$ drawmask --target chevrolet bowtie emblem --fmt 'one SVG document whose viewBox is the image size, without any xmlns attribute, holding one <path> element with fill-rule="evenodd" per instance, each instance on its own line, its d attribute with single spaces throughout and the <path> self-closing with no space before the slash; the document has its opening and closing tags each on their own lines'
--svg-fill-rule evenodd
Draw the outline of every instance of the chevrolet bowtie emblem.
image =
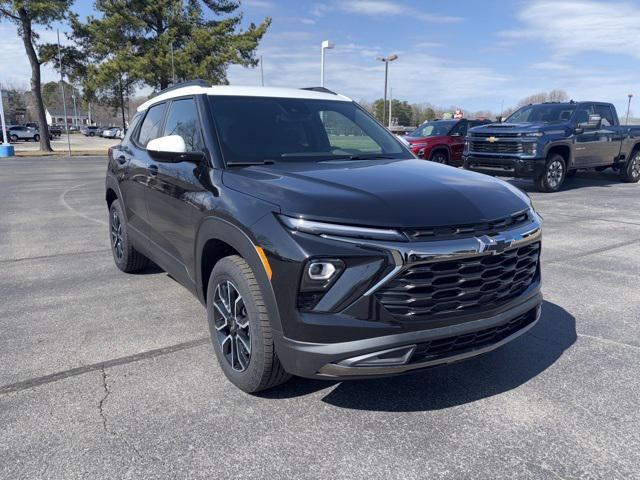
<svg viewBox="0 0 640 480">
<path fill-rule="evenodd" d="M 496 254 L 504 252 L 508 248 L 512 245 L 512 239 L 507 239 L 501 236 L 492 237 L 484 235 L 476 238 L 479 244 L 479 253 L 487 253 Z"/>
<path fill-rule="evenodd" d="M 491 143 L 495 142 L 499 139 L 498 138 L 494 136 L 491 136 L 487 138 L 487 141 Z"/>
</svg>

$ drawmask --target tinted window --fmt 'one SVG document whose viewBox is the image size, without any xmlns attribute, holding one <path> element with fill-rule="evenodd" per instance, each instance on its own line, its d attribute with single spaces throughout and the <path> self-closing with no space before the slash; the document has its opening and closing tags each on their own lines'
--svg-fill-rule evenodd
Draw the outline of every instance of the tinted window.
<svg viewBox="0 0 640 480">
<path fill-rule="evenodd" d="M 575 104 L 538 104 L 525 106 L 513 113 L 510 117 L 505 120 L 505 123 L 513 123 L 542 122 L 551 123 L 568 121 L 576 108 Z"/>
<path fill-rule="evenodd" d="M 203 145 L 198 114 L 196 105 L 193 99 L 184 99 L 171 102 L 165 126 L 163 136 L 178 135 L 184 139 L 188 152 L 198 152 L 204 150 Z"/>
<path fill-rule="evenodd" d="M 466 121 L 462 121 L 456 125 L 450 132 L 449 135 L 454 135 L 458 134 L 462 136 L 466 135 L 468 123 Z"/>
<path fill-rule="evenodd" d="M 409 134 L 409 136 L 414 137 L 426 137 L 441 136 L 448 135 L 453 126 L 456 125 L 457 121 L 434 121 L 432 122 L 427 122 L 421 125 L 414 131 Z"/>
<path fill-rule="evenodd" d="M 373 155 L 386 158 L 404 158 L 406 153 L 394 136 L 353 103 L 344 101 L 255 97 L 210 97 L 222 152 L 226 163 L 261 163 L 265 161 L 321 161 L 348 158 L 354 156 Z"/>
<path fill-rule="evenodd" d="M 590 115 L 594 115 L 596 113 L 593 105 L 587 104 L 582 104 L 578 109 L 576 113 L 576 118 L 575 122 L 576 124 L 588 122 Z"/>
<path fill-rule="evenodd" d="M 601 116 L 602 120 L 602 126 L 611 126 L 615 124 L 613 113 L 611 107 L 607 105 L 596 105 L 596 112 Z"/>
<path fill-rule="evenodd" d="M 156 105 L 149 108 L 138 133 L 138 143 L 144 147 L 152 140 L 159 137 L 159 130 L 166 104 L 159 104 L 161 105 Z"/>
</svg>

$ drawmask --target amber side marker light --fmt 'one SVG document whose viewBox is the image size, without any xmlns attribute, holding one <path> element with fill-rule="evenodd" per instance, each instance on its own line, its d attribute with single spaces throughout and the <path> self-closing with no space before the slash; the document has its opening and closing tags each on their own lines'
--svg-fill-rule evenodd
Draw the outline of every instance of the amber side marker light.
<svg viewBox="0 0 640 480">
<path fill-rule="evenodd" d="M 270 281 L 272 277 L 272 270 L 269 263 L 263 248 L 259 246 L 256 246 L 255 248 L 259 256 L 267 274 L 267 275 Z"/>
</svg>

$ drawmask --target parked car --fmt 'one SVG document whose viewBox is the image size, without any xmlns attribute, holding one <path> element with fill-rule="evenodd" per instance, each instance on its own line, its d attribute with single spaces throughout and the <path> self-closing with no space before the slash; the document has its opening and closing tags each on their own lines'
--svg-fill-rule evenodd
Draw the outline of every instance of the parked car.
<svg viewBox="0 0 640 480">
<path fill-rule="evenodd" d="M 111 247 L 116 266 L 124 272 L 138 271 L 152 260 L 193 293 L 206 307 L 214 349 L 224 374 L 243 391 L 253 392 L 279 385 L 292 375 L 333 380 L 375 377 L 403 373 L 452 362 L 496 349 L 530 329 L 538 320 L 541 308 L 540 277 L 541 220 L 527 195 L 506 182 L 490 177 L 417 159 L 392 134 L 352 100 L 327 90 L 221 86 L 195 82 L 170 88 L 139 107 L 126 140 L 109 150 L 106 187 Z M 357 138 L 326 133 L 330 125 L 361 133 Z"/>
<path fill-rule="evenodd" d="M 462 119 L 458 120 L 438 120 L 425 122 L 412 132 L 403 138 L 410 144 L 410 149 L 417 157 L 427 159 L 439 163 L 454 165 L 458 166 L 462 165 L 462 156 L 464 145 L 464 139 L 468 128 L 491 122 L 484 120 L 473 120 Z"/>
<path fill-rule="evenodd" d="M 538 190 L 544 192 L 553 192 L 560 189 L 566 177 L 573 174 L 579 169 L 593 168 L 597 170 L 612 168 L 619 173 L 624 182 L 638 182 L 640 178 L 640 126 L 621 126 L 614 104 L 599 102 L 576 102 L 570 101 L 527 105 L 516 111 L 502 123 L 485 125 L 470 130 L 465 147 L 465 168 L 489 174 L 516 177 L 532 178 Z"/>
<path fill-rule="evenodd" d="M 8 131 L 9 137 L 11 142 L 16 142 L 19 140 L 32 141 L 40 141 L 40 136 L 39 132 L 36 128 L 19 125 L 16 125 L 8 127 Z"/>
<path fill-rule="evenodd" d="M 103 130 L 101 127 L 95 126 L 86 126 L 80 129 L 80 131 L 83 135 L 91 137 L 101 135 L 101 134 Z"/>
<path fill-rule="evenodd" d="M 119 138 L 119 136 L 121 129 L 120 129 L 116 127 L 113 127 L 105 129 L 101 132 L 101 136 L 105 138 L 111 138 L 109 139 Z"/>
<path fill-rule="evenodd" d="M 55 125 L 51 125 L 48 127 L 50 135 L 52 139 L 55 137 L 61 137 L 62 133 L 63 132 L 62 127 Z"/>
</svg>

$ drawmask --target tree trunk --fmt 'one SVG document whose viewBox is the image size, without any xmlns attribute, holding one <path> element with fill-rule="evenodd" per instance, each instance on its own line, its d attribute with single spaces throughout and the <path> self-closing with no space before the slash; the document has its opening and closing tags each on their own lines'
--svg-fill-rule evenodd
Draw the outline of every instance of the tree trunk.
<svg viewBox="0 0 640 480">
<path fill-rule="evenodd" d="M 31 82 L 32 92 L 34 96 L 38 115 L 40 142 L 40 150 L 47 152 L 53 151 L 51 147 L 48 126 L 46 119 L 45 109 L 42 97 L 40 63 L 33 45 L 31 20 L 24 8 L 20 8 L 19 13 L 22 29 L 22 37 L 26 52 L 30 62 L 32 73 Z"/>
<path fill-rule="evenodd" d="M 119 82 L 120 104 L 121 108 L 122 120 L 122 125 L 123 131 L 126 130 L 125 108 L 124 95 L 124 94 L 122 78 L 120 75 Z"/>
</svg>

